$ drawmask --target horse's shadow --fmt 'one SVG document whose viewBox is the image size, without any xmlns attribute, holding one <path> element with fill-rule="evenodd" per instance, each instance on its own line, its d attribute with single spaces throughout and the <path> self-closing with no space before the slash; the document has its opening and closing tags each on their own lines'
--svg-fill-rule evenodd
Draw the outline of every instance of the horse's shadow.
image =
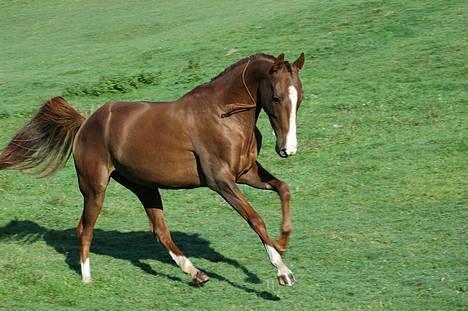
<svg viewBox="0 0 468 311">
<path fill-rule="evenodd" d="M 162 263 L 174 265 L 173 261 L 165 249 L 156 243 L 150 233 L 142 231 L 133 232 L 106 231 L 95 228 L 93 245 L 91 252 L 97 254 L 109 256 L 119 259 L 127 260 L 147 273 L 174 281 L 183 282 L 181 278 L 156 271 L 143 260 L 154 259 Z M 43 240 L 57 251 L 65 256 L 65 261 L 71 269 L 80 275 L 79 258 L 79 249 L 76 236 L 75 229 L 55 230 L 46 228 L 32 221 L 22 221 L 12 220 L 5 226 L 0 228 L 0 240 L 7 239 L 25 243 L 32 243 L 39 240 Z M 176 244 L 180 246 L 188 257 L 201 258 L 213 262 L 222 262 L 241 270 L 246 276 L 246 282 L 255 283 L 262 283 L 257 275 L 251 272 L 237 261 L 222 255 L 211 247 L 209 241 L 202 238 L 197 234 L 188 234 L 176 231 L 171 233 Z M 281 300 L 278 296 L 265 291 L 259 291 L 231 281 L 216 273 L 206 271 L 211 278 L 226 282 L 232 286 L 267 300 Z"/>
</svg>

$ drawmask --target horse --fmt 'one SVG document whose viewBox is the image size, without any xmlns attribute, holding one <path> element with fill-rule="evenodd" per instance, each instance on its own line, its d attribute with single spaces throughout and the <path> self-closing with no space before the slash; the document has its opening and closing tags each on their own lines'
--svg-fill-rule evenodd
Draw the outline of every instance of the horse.
<svg viewBox="0 0 468 311">
<path fill-rule="evenodd" d="M 168 251 L 173 260 L 183 272 L 191 276 L 193 284 L 201 285 L 209 280 L 208 275 L 194 266 L 173 241 L 164 219 L 163 205 L 159 189 L 190 189 L 198 187 L 207 187 L 217 193 L 246 220 L 262 241 L 271 263 L 277 270 L 277 278 L 280 285 L 291 286 L 296 282 L 292 273 L 280 257 L 286 250 L 291 231 L 290 194 L 288 185 L 268 172 L 257 160 L 261 145 L 261 134 L 256 125 L 261 109 L 266 112 L 276 138 L 276 152 L 282 159 L 294 155 L 298 149 L 296 133 L 296 115 L 304 96 L 299 74 L 304 65 L 303 52 L 292 64 L 285 60 L 283 53 L 276 57 L 264 54 L 257 54 L 244 58 L 227 68 L 208 82 L 198 86 L 174 102 L 112 102 L 103 105 L 86 119 L 62 97 L 55 97 L 45 102 L 30 122 L 20 129 L 0 154 L 0 169 L 30 170 L 38 177 L 46 177 L 63 167 L 72 154 L 84 205 L 83 212 L 76 230 L 80 248 L 80 261 L 82 281 L 86 283 L 92 282 L 89 255 L 94 226 L 102 207 L 106 190 L 111 178 L 135 194 L 145 209 L 154 236 Z M 238 183 L 277 192 L 281 201 L 282 215 L 280 238 L 274 242 L 270 239 L 263 220 L 240 191 Z"/>
</svg>

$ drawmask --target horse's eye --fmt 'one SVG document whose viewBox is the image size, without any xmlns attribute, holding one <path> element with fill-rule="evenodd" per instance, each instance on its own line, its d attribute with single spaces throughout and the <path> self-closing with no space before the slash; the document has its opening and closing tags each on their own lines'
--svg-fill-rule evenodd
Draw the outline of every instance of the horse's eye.
<svg viewBox="0 0 468 311">
<path fill-rule="evenodd" d="M 281 98 L 278 96 L 274 95 L 272 99 L 272 102 L 275 103 L 279 103 L 281 102 Z"/>
</svg>

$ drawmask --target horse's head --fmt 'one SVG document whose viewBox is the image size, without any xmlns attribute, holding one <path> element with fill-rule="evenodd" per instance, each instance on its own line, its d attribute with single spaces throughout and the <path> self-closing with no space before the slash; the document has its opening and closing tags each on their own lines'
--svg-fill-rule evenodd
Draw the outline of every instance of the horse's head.
<svg viewBox="0 0 468 311">
<path fill-rule="evenodd" d="M 301 82 L 299 78 L 299 72 L 302 68 L 304 63 L 304 56 L 303 52 L 300 56 L 292 65 L 284 60 L 284 54 L 279 55 L 270 69 L 266 79 L 263 81 L 261 89 L 261 104 L 268 116 L 276 137 L 276 151 L 281 157 L 285 158 L 296 153 L 298 148 L 296 133 L 296 115 L 303 98 L 303 91 Z"/>
</svg>

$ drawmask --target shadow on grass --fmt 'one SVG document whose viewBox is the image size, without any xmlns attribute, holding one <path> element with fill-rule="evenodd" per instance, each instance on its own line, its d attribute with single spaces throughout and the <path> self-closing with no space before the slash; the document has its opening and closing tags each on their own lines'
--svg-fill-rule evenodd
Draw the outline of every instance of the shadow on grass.
<svg viewBox="0 0 468 311">
<path fill-rule="evenodd" d="M 133 265 L 152 275 L 166 278 L 172 281 L 183 282 L 181 278 L 156 271 L 148 264 L 142 261 L 149 259 L 154 259 L 160 262 L 173 265 L 173 261 L 165 249 L 161 246 L 157 247 L 151 233 L 142 231 L 133 232 L 105 231 L 95 228 L 91 253 L 99 254 L 130 261 Z M 55 230 L 50 230 L 31 221 L 11 221 L 5 226 L 0 228 L 0 240 L 5 239 L 14 240 L 25 243 L 32 243 L 39 240 L 43 240 L 57 251 L 65 256 L 67 265 L 78 274 L 80 274 L 79 257 L 79 249 L 75 229 Z M 206 259 L 212 262 L 223 262 L 241 270 L 246 276 L 246 281 L 257 284 L 261 282 L 257 275 L 251 272 L 237 261 L 224 256 L 212 248 L 207 240 L 200 238 L 198 234 L 188 234 L 176 231 L 171 233 L 174 241 L 184 251 L 185 255 L 189 257 Z M 261 298 L 268 300 L 281 300 L 278 296 L 265 291 L 261 292 L 243 285 L 235 283 L 216 273 L 206 271 L 210 277 L 227 283 L 234 287 L 256 295 Z"/>
</svg>

